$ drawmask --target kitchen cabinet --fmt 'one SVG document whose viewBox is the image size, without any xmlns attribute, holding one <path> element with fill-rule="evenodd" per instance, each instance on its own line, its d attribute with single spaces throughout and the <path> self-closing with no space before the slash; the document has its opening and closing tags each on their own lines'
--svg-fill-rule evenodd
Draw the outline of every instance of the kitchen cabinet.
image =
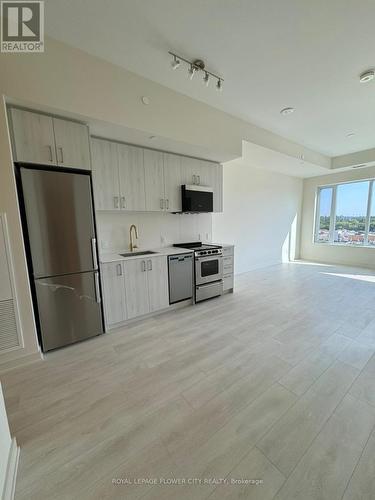
<svg viewBox="0 0 375 500">
<path fill-rule="evenodd" d="M 56 148 L 57 164 L 60 166 L 90 170 L 90 151 L 88 127 L 84 124 L 58 118 L 53 118 L 53 123 L 55 138 Z"/>
<path fill-rule="evenodd" d="M 234 246 L 230 245 L 224 245 L 222 250 L 223 252 L 223 291 L 228 291 L 233 292 L 234 284 Z"/>
<path fill-rule="evenodd" d="M 55 143 L 52 117 L 45 115 L 23 110 L 16 108 L 10 108 L 10 115 L 12 127 L 13 153 L 15 161 L 51 165 L 57 165 Z"/>
<path fill-rule="evenodd" d="M 123 262 L 112 262 L 112 263 L 101 264 L 101 273 L 104 303 L 104 309 L 106 325 L 110 326 L 125 321 L 127 318 L 127 310 L 125 286 Z"/>
<path fill-rule="evenodd" d="M 169 306 L 168 272 L 167 259 L 164 255 L 163 256 L 155 257 L 146 260 L 147 268 L 148 289 L 149 295 L 149 312 L 165 309 Z"/>
<path fill-rule="evenodd" d="M 157 151 L 144 149 L 145 188 L 146 198 L 146 211 L 163 211 L 166 207 L 164 181 L 164 164 L 163 153 Z"/>
<path fill-rule="evenodd" d="M 200 165 L 200 161 L 194 158 L 186 157 L 181 157 L 181 168 L 182 184 L 192 185 L 193 184 L 199 184 Z"/>
<path fill-rule="evenodd" d="M 166 204 L 166 210 L 172 212 L 177 212 L 181 211 L 181 185 L 183 184 L 181 170 L 181 157 L 177 155 L 168 153 L 164 153 L 164 189 Z"/>
<path fill-rule="evenodd" d="M 181 184 L 199 184 L 212 187 L 214 203 L 213 208 L 214 212 L 222 212 L 222 166 L 212 162 L 139 147 L 116 143 L 106 140 L 91 138 L 93 181 L 96 206 L 96 210 L 120 210 L 158 212 L 162 211 L 175 212 L 181 211 Z"/>
<path fill-rule="evenodd" d="M 177 155 L 144 149 L 144 161 L 146 184 L 146 211 L 162 211 L 177 212 L 181 210 L 181 183 L 182 185 L 180 162 L 180 157 Z"/>
<path fill-rule="evenodd" d="M 14 159 L 19 162 L 43 164 L 91 170 L 90 159 L 89 136 L 88 127 L 84 124 L 71 121 L 17 108 L 11 108 L 10 113 L 12 129 L 12 136 Z"/>
<path fill-rule="evenodd" d="M 168 269 L 166 256 L 154 256 L 142 259 L 137 258 L 101 264 L 101 273 L 106 324 L 108 328 L 131 319 L 164 309 L 169 307 Z"/>
<path fill-rule="evenodd" d="M 120 208 L 122 209 L 136 211 L 146 211 L 145 192 L 145 179 L 144 164 L 143 149 L 136 147 L 123 144 L 118 144 L 118 155 L 120 190 Z"/>
<path fill-rule="evenodd" d="M 124 261 L 124 271 L 125 289 L 128 319 L 130 319 L 149 313 L 149 300 L 148 287 L 147 272 L 146 259 L 140 259 L 137 258 Z"/>
<path fill-rule="evenodd" d="M 120 210 L 120 205 L 118 156 L 117 144 L 106 140 L 91 138 L 92 168 L 93 183 L 95 210 Z"/>
</svg>

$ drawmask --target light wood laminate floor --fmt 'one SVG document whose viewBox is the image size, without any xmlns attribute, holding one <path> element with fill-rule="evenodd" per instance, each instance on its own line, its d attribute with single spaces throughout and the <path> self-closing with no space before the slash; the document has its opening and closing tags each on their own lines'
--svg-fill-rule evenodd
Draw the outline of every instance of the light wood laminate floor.
<svg viewBox="0 0 375 500">
<path fill-rule="evenodd" d="M 9 372 L 2 377 L 11 428 L 22 449 L 15 500 L 30 499 L 187 499 L 336 500 L 371 500 L 375 495 L 375 272 L 349 268 L 295 263 L 275 266 L 241 275 L 236 279 L 236 293 L 139 322 L 122 330 L 49 354 L 45 361 Z M 233 484 L 235 480 L 255 480 L 256 484 Z M 184 484 L 166 484 L 173 480 Z M 138 484 L 143 478 L 149 484 Z"/>
</svg>

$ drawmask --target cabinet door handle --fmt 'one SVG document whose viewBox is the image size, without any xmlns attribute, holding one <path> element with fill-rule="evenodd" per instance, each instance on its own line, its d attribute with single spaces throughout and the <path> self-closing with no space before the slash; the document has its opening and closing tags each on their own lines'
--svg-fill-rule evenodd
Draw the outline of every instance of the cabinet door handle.
<svg viewBox="0 0 375 500">
<path fill-rule="evenodd" d="M 198 185 L 200 185 L 200 175 L 197 176 L 198 180 Z"/>
<path fill-rule="evenodd" d="M 120 263 L 116 265 L 116 272 L 117 276 L 122 276 L 122 267 L 121 263 Z"/>
<path fill-rule="evenodd" d="M 163 211 L 164 207 L 164 200 L 162 199 L 160 199 L 160 207 Z"/>
<path fill-rule="evenodd" d="M 60 163 L 64 163 L 63 147 L 62 149 L 61 145 L 59 148 L 58 146 L 58 150 L 60 151 Z"/>
<path fill-rule="evenodd" d="M 99 303 L 101 302 L 100 288 L 99 283 L 99 273 L 97 272 L 94 273 L 95 289 L 96 302 Z"/>
<path fill-rule="evenodd" d="M 147 262 L 147 268 L 150 272 L 152 269 L 152 261 L 150 258 Z"/>
<path fill-rule="evenodd" d="M 114 208 L 119 208 L 119 198 L 118 196 L 114 196 Z"/>
<path fill-rule="evenodd" d="M 96 242 L 96 238 L 92 238 L 91 241 L 92 256 L 93 262 L 93 267 L 94 269 L 98 269 L 98 264 L 97 251 Z"/>
<path fill-rule="evenodd" d="M 53 158 L 52 147 L 53 146 L 49 145 L 47 147 L 49 151 L 50 162 L 52 163 L 53 162 Z"/>
<path fill-rule="evenodd" d="M 124 209 L 126 208 L 126 201 L 125 197 L 121 197 L 121 208 Z"/>
<path fill-rule="evenodd" d="M 166 201 L 166 208 L 168 211 L 169 207 L 169 199 L 164 200 Z"/>
<path fill-rule="evenodd" d="M 194 175 L 192 176 L 193 182 L 193 184 L 196 184 L 196 175 Z"/>
<path fill-rule="evenodd" d="M 146 262 L 143 260 L 141 264 L 142 267 L 141 268 L 142 272 L 145 272 L 146 270 Z"/>
</svg>

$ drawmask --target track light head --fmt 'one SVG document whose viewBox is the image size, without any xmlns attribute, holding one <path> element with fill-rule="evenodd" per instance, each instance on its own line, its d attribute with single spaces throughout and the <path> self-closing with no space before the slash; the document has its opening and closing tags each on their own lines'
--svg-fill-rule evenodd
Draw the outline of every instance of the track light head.
<svg viewBox="0 0 375 500">
<path fill-rule="evenodd" d="M 174 57 L 171 63 L 172 69 L 174 70 L 178 68 L 180 66 L 181 62 L 177 57 L 177 56 L 174 55 L 173 57 Z"/>
<path fill-rule="evenodd" d="M 207 72 L 205 72 L 205 74 L 203 78 L 203 82 L 208 88 L 209 82 L 209 73 Z"/>
<path fill-rule="evenodd" d="M 216 87 L 217 91 L 221 92 L 222 90 L 223 85 L 222 84 L 222 80 L 219 78 L 217 81 Z"/>
<path fill-rule="evenodd" d="M 190 80 L 192 80 L 195 74 L 196 70 L 195 66 L 192 64 L 191 64 L 188 70 L 188 76 Z"/>
</svg>

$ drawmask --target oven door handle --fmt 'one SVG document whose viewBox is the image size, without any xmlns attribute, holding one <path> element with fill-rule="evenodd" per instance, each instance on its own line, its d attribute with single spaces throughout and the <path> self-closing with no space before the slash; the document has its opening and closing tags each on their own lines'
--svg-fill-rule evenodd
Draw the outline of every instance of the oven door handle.
<svg viewBox="0 0 375 500">
<path fill-rule="evenodd" d="M 223 257 L 220 255 L 211 255 L 209 256 L 195 257 L 195 259 L 198 263 L 199 262 L 210 260 L 217 260 L 221 261 Z"/>
</svg>

